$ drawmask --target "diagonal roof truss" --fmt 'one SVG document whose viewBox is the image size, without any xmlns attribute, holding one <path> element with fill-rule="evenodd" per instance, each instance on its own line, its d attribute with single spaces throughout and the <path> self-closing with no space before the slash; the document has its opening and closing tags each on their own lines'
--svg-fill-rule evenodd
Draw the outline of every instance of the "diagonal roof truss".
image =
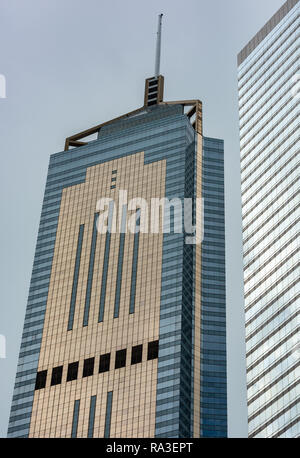
<svg viewBox="0 0 300 458">
<path fill-rule="evenodd" d="M 98 132 L 102 127 L 119 120 L 129 118 L 134 115 L 135 115 L 144 110 L 147 107 L 143 106 L 140 108 L 123 115 L 101 124 L 95 126 L 66 138 L 65 143 L 65 151 L 68 151 L 70 147 L 79 147 L 88 144 L 88 142 L 83 140 L 89 136 Z M 196 99 L 194 100 L 172 101 L 160 102 L 156 105 L 181 105 L 185 108 L 190 107 L 186 114 L 195 130 L 198 134 L 202 135 L 202 102 Z"/>
</svg>

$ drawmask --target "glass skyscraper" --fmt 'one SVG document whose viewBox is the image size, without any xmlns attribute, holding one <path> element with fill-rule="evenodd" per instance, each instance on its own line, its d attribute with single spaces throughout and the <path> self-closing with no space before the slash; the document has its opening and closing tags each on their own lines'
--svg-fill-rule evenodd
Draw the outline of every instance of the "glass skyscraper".
<svg viewBox="0 0 300 458">
<path fill-rule="evenodd" d="M 222 140 L 202 137 L 202 106 L 199 100 L 163 102 L 163 76 L 146 79 L 144 106 L 121 117 L 67 138 L 64 151 L 51 156 L 43 204 L 8 430 L 8 437 L 227 437 L 225 268 L 224 191 L 224 146 Z M 193 199 L 190 206 L 193 223 L 200 219 L 196 198 L 202 200 L 202 243 L 187 243 L 188 232 L 176 227 L 175 206 L 170 206 L 171 220 L 170 231 L 143 232 L 138 230 L 142 215 L 141 207 L 134 218 L 135 231 L 113 231 L 115 207 L 110 202 L 121 208 L 117 218 L 124 229 L 131 210 L 120 198 L 120 191 L 126 191 L 128 200 L 141 197 L 149 203 L 153 198 L 178 199 Z M 108 231 L 99 232 L 100 210 L 97 203 L 103 197 L 108 198 Z"/>
<path fill-rule="evenodd" d="M 238 55 L 238 72 L 241 160 L 243 229 L 245 311 L 249 437 L 300 437 L 299 341 L 299 146 L 300 123 L 299 118 L 299 96 L 297 92 L 297 80 L 300 81 L 299 54 L 299 22 L 300 0 L 288 0 Z"/>
</svg>

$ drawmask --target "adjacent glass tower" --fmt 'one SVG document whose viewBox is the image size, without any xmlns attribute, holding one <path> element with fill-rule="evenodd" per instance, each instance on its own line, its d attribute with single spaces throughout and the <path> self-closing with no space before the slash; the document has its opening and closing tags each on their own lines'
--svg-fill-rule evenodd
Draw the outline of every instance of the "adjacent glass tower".
<svg viewBox="0 0 300 458">
<path fill-rule="evenodd" d="M 199 100 L 172 102 L 163 102 L 163 76 L 146 79 L 144 106 L 138 110 L 68 138 L 63 152 L 51 156 L 41 217 L 8 431 L 10 437 L 227 437 L 225 265 L 224 208 L 224 172 L 223 141 L 202 136 L 202 106 Z M 132 212 L 119 191 L 126 191 L 128 201 L 139 197 L 149 203 L 153 199 L 193 199 L 191 210 L 194 224 L 199 218 L 199 209 L 195 202 L 202 199 L 201 213 L 204 218 L 202 243 L 187 243 L 187 231 L 175 225 L 175 207 L 171 207 L 171 230 L 146 233 L 138 230 L 143 211 L 136 212 L 135 231 L 113 231 L 116 207 L 120 210 L 116 219 L 124 229 Z M 108 229 L 106 233 L 99 232 L 99 198 L 108 197 Z M 84 138 L 96 134 L 94 140 Z"/>
<path fill-rule="evenodd" d="M 296 90 L 297 78 L 300 82 L 299 41 L 299 24 L 300 0 L 288 0 L 238 55 L 240 132 L 241 158 L 245 300 L 248 403 L 249 437 L 300 437 L 299 344 L 299 158 L 300 142 L 299 97 Z"/>
</svg>

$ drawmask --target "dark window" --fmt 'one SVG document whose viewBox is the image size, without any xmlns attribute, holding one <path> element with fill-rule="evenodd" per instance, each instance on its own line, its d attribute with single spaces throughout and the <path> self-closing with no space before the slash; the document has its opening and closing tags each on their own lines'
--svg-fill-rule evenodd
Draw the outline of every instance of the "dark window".
<svg viewBox="0 0 300 458">
<path fill-rule="evenodd" d="M 83 236 L 84 232 L 84 224 L 80 225 L 78 237 L 77 248 L 75 261 L 75 265 L 72 290 L 70 308 L 69 313 L 68 326 L 67 330 L 69 331 L 73 329 L 74 316 L 75 310 L 75 305 L 77 292 L 79 273 L 81 256 Z"/>
<path fill-rule="evenodd" d="M 116 185 L 113 185 L 109 188 L 114 189 L 116 188 Z"/>
<path fill-rule="evenodd" d="M 77 435 L 78 421 L 80 405 L 80 400 L 75 400 L 73 414 L 72 428 L 71 437 L 76 439 Z"/>
<path fill-rule="evenodd" d="M 110 436 L 111 417 L 112 405 L 112 399 L 113 393 L 112 391 L 107 393 L 106 411 L 105 420 L 104 438 L 109 438 Z"/>
<path fill-rule="evenodd" d="M 140 210 L 139 208 L 136 214 L 136 225 L 135 229 L 136 231 L 134 235 L 133 255 L 132 262 L 132 266 L 131 285 L 130 294 L 129 313 L 131 314 L 135 312 L 135 305 L 136 289 L 136 285 L 138 265 L 139 244 L 140 226 Z"/>
<path fill-rule="evenodd" d="M 158 353 L 159 341 L 157 340 L 158 341 L 149 342 L 148 345 L 148 352 L 147 359 L 150 360 L 158 358 Z"/>
<path fill-rule="evenodd" d="M 116 179 L 116 177 L 112 177 L 111 180 L 112 182 L 116 182 L 117 177 Z"/>
<path fill-rule="evenodd" d="M 151 100 L 157 99 L 157 93 L 155 92 L 151 93 L 153 94 L 148 94 L 148 101 L 153 101 Z"/>
<path fill-rule="evenodd" d="M 89 358 L 84 360 L 83 375 L 83 377 L 85 377 L 93 375 L 94 371 L 94 358 Z"/>
<path fill-rule="evenodd" d="M 53 368 L 52 373 L 51 382 L 51 386 L 60 384 L 62 379 L 63 367 L 64 366 L 61 366 Z"/>
<path fill-rule="evenodd" d="M 157 91 L 157 87 L 150 87 L 148 92 L 149 94 Z"/>
<path fill-rule="evenodd" d="M 35 390 L 39 390 L 40 389 L 45 388 L 47 375 L 47 370 L 45 370 L 37 372 L 35 388 Z"/>
<path fill-rule="evenodd" d="M 155 80 L 149 81 L 149 87 L 154 86 L 158 84 L 158 80 L 156 78 Z"/>
<path fill-rule="evenodd" d="M 117 170 L 112 170 L 112 174 L 117 174 Z"/>
<path fill-rule="evenodd" d="M 134 364 L 140 363 L 142 360 L 142 351 L 143 347 L 142 345 L 138 345 L 133 347 L 132 348 L 131 358 L 131 362 L 132 366 Z"/>
<path fill-rule="evenodd" d="M 76 380 L 78 376 L 78 370 L 79 362 L 73 362 L 68 365 L 67 379 L 67 383 L 69 381 Z"/>
<path fill-rule="evenodd" d="M 91 297 L 91 293 L 93 277 L 94 267 L 95 255 L 97 236 L 98 230 L 97 232 L 98 213 L 95 213 L 94 216 L 93 230 L 92 234 L 90 254 L 89 266 L 87 282 L 87 287 L 86 292 L 84 312 L 83 319 L 83 326 L 88 326 Z"/>
<path fill-rule="evenodd" d="M 99 369 L 99 373 L 100 373 L 104 372 L 109 371 L 110 365 L 110 353 L 102 355 L 100 357 Z"/>
<path fill-rule="evenodd" d="M 126 363 L 126 349 L 124 349 L 116 352 L 115 369 L 125 367 Z"/>
</svg>

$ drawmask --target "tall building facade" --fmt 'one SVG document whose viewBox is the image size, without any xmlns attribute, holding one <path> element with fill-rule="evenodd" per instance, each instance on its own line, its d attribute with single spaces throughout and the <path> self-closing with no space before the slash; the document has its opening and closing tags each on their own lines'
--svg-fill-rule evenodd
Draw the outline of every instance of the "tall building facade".
<svg viewBox="0 0 300 458">
<path fill-rule="evenodd" d="M 225 267 L 224 192 L 224 141 L 202 136 L 202 106 L 199 100 L 163 102 L 163 76 L 146 79 L 144 104 L 140 109 L 68 138 L 63 152 L 51 156 L 43 204 L 8 430 L 8 437 L 227 437 Z M 164 229 L 147 233 L 138 230 L 142 216 L 142 208 L 131 215 L 129 206 L 122 200 L 120 191 L 125 191 L 128 201 L 137 198 L 149 202 L 153 199 L 193 199 L 190 207 L 194 224 L 200 218 L 196 198 L 202 199 L 202 243 L 187 243 L 187 230 L 176 230 L 175 206 L 170 206 L 171 220 L 169 233 L 165 228 L 166 218 L 162 219 Z M 99 229 L 99 198 L 109 198 L 107 214 L 108 230 L 102 233 Z M 134 215 L 135 231 L 113 231 L 113 225 L 119 222 L 122 229 Z M 97 135 L 92 141 L 84 138 Z"/>
<path fill-rule="evenodd" d="M 246 337 L 249 437 L 300 437 L 299 346 L 299 136 L 300 132 L 299 109 L 299 97 L 297 93 L 297 80 L 300 81 L 299 42 L 299 22 L 300 0 L 288 0 L 238 55 L 242 198 Z"/>
</svg>

